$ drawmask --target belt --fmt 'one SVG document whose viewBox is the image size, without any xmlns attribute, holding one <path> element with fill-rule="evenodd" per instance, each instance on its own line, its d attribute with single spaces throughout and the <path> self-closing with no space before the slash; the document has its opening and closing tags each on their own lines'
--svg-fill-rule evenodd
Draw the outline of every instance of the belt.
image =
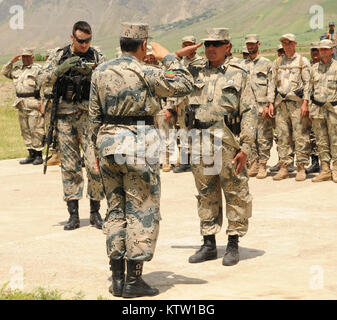
<svg viewBox="0 0 337 320">
<path fill-rule="evenodd" d="M 315 100 L 313 96 L 311 96 L 311 98 L 312 102 L 320 107 L 324 106 L 326 103 L 329 103 L 333 106 L 337 106 L 337 101 L 330 102 L 326 101 L 328 102 L 320 102 L 316 100 Z"/>
<path fill-rule="evenodd" d="M 39 91 L 36 91 L 32 93 L 16 93 L 16 96 L 19 98 L 23 98 L 34 97 L 38 98 L 39 96 Z"/>
<path fill-rule="evenodd" d="M 197 119 L 195 119 L 194 126 L 194 128 L 199 129 L 207 129 L 215 124 L 218 121 L 208 122 L 203 122 Z"/>
<path fill-rule="evenodd" d="M 106 124 L 112 124 L 119 125 L 117 124 L 124 125 L 137 125 L 138 120 L 139 121 L 141 121 L 145 122 L 146 125 L 152 125 L 154 124 L 154 120 L 153 116 L 113 116 L 105 115 L 103 121 Z"/>
</svg>

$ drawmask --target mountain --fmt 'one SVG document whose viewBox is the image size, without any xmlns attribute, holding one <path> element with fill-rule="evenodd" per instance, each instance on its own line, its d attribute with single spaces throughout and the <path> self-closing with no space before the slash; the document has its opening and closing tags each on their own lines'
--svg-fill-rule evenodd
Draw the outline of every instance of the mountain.
<svg viewBox="0 0 337 320">
<path fill-rule="evenodd" d="M 180 40 L 183 35 L 193 34 L 199 39 L 204 36 L 206 27 L 228 27 L 232 36 L 234 47 L 239 49 L 243 44 L 244 35 L 248 33 L 259 33 L 262 41 L 262 48 L 272 48 L 277 46 L 279 37 L 284 33 L 293 33 L 297 35 L 299 44 L 307 44 L 314 40 L 318 40 L 320 35 L 325 32 L 328 21 L 333 20 L 337 21 L 337 0 L 182 0 L 66 0 L 0 0 L 0 62 L 27 46 L 36 48 L 37 52 L 44 54 L 46 49 L 58 46 L 62 46 L 68 43 L 73 24 L 79 20 L 89 21 L 93 29 L 93 44 L 100 46 L 108 57 L 112 57 L 117 46 L 121 22 L 128 21 L 149 22 L 154 41 L 158 41 L 172 50 L 180 46 Z M 320 5 L 324 11 L 324 28 L 320 30 L 311 30 L 309 23 L 313 16 L 309 11 L 313 5 Z M 18 6 L 23 9 L 23 29 L 12 30 L 11 22 L 17 18 L 17 10 Z"/>
</svg>

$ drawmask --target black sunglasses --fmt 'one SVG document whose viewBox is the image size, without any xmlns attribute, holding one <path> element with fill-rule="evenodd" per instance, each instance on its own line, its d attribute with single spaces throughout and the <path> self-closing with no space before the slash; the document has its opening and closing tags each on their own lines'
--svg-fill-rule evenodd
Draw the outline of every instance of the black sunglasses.
<svg viewBox="0 0 337 320">
<path fill-rule="evenodd" d="M 210 47 L 212 44 L 214 47 L 218 47 L 229 44 L 229 41 L 205 41 L 204 44 L 205 47 Z"/>
<path fill-rule="evenodd" d="M 92 37 L 86 38 L 87 39 L 82 39 L 78 38 L 74 33 L 73 35 L 77 42 L 81 44 L 84 43 L 89 43 L 92 39 Z"/>
</svg>

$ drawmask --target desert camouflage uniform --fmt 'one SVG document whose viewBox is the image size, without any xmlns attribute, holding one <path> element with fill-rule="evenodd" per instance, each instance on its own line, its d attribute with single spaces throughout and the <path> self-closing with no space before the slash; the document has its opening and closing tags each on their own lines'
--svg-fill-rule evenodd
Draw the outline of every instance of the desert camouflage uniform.
<svg viewBox="0 0 337 320">
<path fill-rule="evenodd" d="M 259 160 L 259 162 L 267 163 L 270 157 L 270 152 L 273 142 L 273 125 L 274 127 L 273 119 L 268 118 L 264 119 L 262 116 L 263 108 L 269 105 L 268 101 L 267 92 L 269 86 L 272 78 L 272 63 L 270 60 L 260 56 L 258 56 L 252 61 L 250 57 L 241 64 L 250 70 L 250 81 L 252 88 L 255 105 L 257 109 L 258 119 L 257 126 L 255 129 L 255 141 L 253 145 L 249 161 Z"/>
<path fill-rule="evenodd" d="M 273 63 L 271 84 L 268 89 L 268 101 L 275 104 L 276 115 L 275 119 L 278 142 L 278 149 L 280 161 L 287 165 L 291 164 L 293 160 L 292 153 L 295 153 L 297 163 L 308 164 L 310 149 L 310 142 L 309 138 L 311 127 L 310 122 L 308 117 L 301 117 L 300 110 L 303 100 L 309 100 L 310 64 L 307 58 L 302 57 L 302 68 L 300 68 L 300 55 L 296 53 L 293 57 L 289 58 L 283 55 L 278 72 L 278 77 L 276 80 L 276 68 L 277 60 Z M 303 88 L 303 98 L 298 97 L 294 92 Z M 275 87 L 278 92 L 275 96 Z"/>
<path fill-rule="evenodd" d="M 200 104 L 196 111 L 195 118 L 202 122 L 215 122 L 208 130 L 202 130 L 202 140 L 199 135 L 201 130 L 196 130 L 192 136 L 192 170 L 198 192 L 198 212 L 200 220 L 201 235 L 206 236 L 218 233 L 222 225 L 222 190 L 226 199 L 226 212 L 228 223 L 227 234 L 244 236 L 248 229 L 248 221 L 252 213 L 252 197 L 249 192 L 247 171 L 245 166 L 240 174 L 236 174 L 232 161 L 240 149 L 249 156 L 250 152 L 250 146 L 254 140 L 254 129 L 256 125 L 257 117 L 256 110 L 252 103 L 253 98 L 247 70 L 237 63 L 231 61 L 216 68 L 212 67 L 207 63 L 205 67 L 193 72 L 195 76 L 194 90 L 190 98 L 194 104 Z M 226 115 L 236 119 L 240 119 L 241 133 L 237 138 L 227 127 L 224 122 Z M 212 158 L 207 157 L 204 151 L 208 146 L 213 152 L 207 152 Z M 202 145 L 202 158 L 197 152 L 200 148 L 200 141 Z M 220 137 L 217 150 L 215 140 Z M 208 132 L 210 139 L 206 139 Z M 199 143 L 196 137 L 200 138 Z"/>
<path fill-rule="evenodd" d="M 13 106 L 18 109 L 18 116 L 21 130 L 21 134 L 27 149 L 31 149 L 37 151 L 42 151 L 44 146 L 43 142 L 45 133 L 44 126 L 44 119 L 39 109 L 40 99 L 33 97 L 20 97 L 16 96 Z M 41 66 L 35 63 L 28 66 L 19 66 L 13 67 L 13 63 L 10 61 L 2 68 L 2 74 L 8 78 L 13 80 L 14 85 L 17 95 L 24 94 L 32 94 L 40 90 L 39 85 L 38 78 L 41 71 Z"/>
<path fill-rule="evenodd" d="M 100 160 L 100 169 L 106 197 L 108 202 L 108 209 L 103 228 L 107 243 L 107 253 L 110 258 L 117 259 L 124 256 L 127 260 L 150 261 L 153 256 L 159 230 L 160 212 L 160 187 L 159 166 L 156 151 L 160 143 L 157 133 L 152 125 L 128 125 L 110 124 L 103 119 L 107 116 L 154 116 L 160 109 L 159 97 L 176 96 L 184 96 L 192 91 L 192 78 L 182 64 L 172 55 L 167 55 L 162 61 L 164 67 L 167 71 L 141 64 L 133 55 L 123 54 L 120 58 L 109 61 L 97 68 L 93 75 L 92 81 L 89 114 L 90 129 L 93 139 L 96 143 L 96 153 Z M 132 141 L 127 142 L 127 137 L 134 137 L 136 144 Z M 122 156 L 127 158 L 127 162 L 119 162 Z M 152 145 L 155 155 L 148 153 Z M 135 155 L 138 159 L 132 160 Z"/>
<path fill-rule="evenodd" d="M 312 66 L 311 84 L 311 93 L 315 101 L 322 103 L 326 103 L 322 106 L 319 106 L 312 101 L 310 101 L 309 108 L 310 113 L 313 119 L 313 127 L 317 142 L 319 157 L 322 162 L 332 162 L 337 164 L 337 106 L 333 106 L 330 102 L 337 102 L 337 61 L 333 59 L 325 65 L 322 61 Z"/>
<path fill-rule="evenodd" d="M 88 134 L 88 101 L 84 100 L 80 103 L 68 103 L 61 99 L 57 111 L 57 122 L 56 131 L 58 151 L 61 163 L 62 178 L 64 195 L 64 201 L 77 200 L 81 199 L 83 194 L 84 181 L 82 172 L 80 148 L 82 148 L 88 180 L 87 193 L 87 197 L 96 201 L 102 200 L 104 196 L 101 180 L 95 169 L 95 156 L 93 150 L 89 148 L 90 140 Z M 57 79 L 57 75 L 54 72 L 63 54 L 63 50 L 61 49 L 52 54 L 43 68 L 43 73 L 40 81 L 44 84 L 45 91 L 51 92 L 53 86 Z M 99 51 L 97 64 L 100 64 L 104 61 L 104 57 Z"/>
</svg>

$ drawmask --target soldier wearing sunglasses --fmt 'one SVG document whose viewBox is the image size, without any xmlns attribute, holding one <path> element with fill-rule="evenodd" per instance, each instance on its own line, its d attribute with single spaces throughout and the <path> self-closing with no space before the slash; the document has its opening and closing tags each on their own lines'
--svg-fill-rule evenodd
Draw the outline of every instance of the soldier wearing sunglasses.
<svg viewBox="0 0 337 320">
<path fill-rule="evenodd" d="M 52 87 L 58 82 L 59 96 L 52 99 L 60 98 L 57 110 L 56 133 L 58 145 L 58 151 L 60 158 L 64 196 L 70 217 L 63 229 L 72 230 L 80 227 L 78 201 L 82 198 L 84 182 L 81 166 L 81 149 L 84 155 L 84 161 L 88 179 L 87 196 L 90 200 L 90 223 L 97 228 L 102 229 L 102 220 L 99 212 L 100 202 L 104 196 L 101 180 L 95 168 L 95 159 L 94 150 L 89 147 L 90 143 L 88 135 L 88 109 L 91 79 L 92 73 L 96 66 L 104 62 L 103 54 L 91 46 L 92 32 L 90 25 L 84 21 L 78 21 L 73 27 L 70 44 L 56 51 L 48 60 L 43 69 L 42 81 L 46 87 Z"/>
</svg>

